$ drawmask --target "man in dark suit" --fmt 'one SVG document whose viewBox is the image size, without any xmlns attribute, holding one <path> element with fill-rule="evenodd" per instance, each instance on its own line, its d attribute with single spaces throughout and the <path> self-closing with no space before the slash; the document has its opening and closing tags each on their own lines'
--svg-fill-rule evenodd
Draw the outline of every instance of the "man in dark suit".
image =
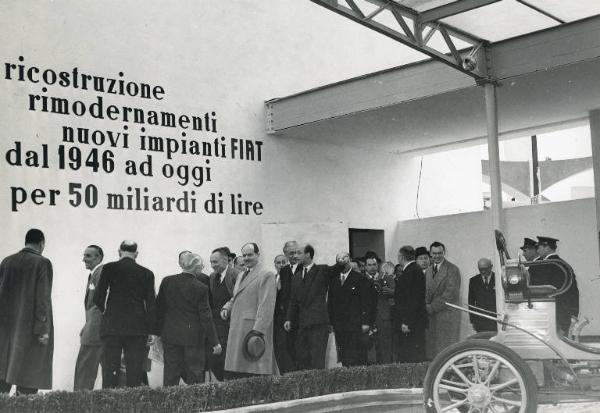
<svg viewBox="0 0 600 413">
<path fill-rule="evenodd" d="M 399 341 L 398 352 L 399 362 L 422 362 L 425 358 L 425 332 L 427 325 L 427 314 L 425 302 L 426 280 L 421 268 L 415 261 L 415 249 L 410 246 L 402 246 L 398 253 L 398 261 L 403 269 L 401 275 L 397 278 L 394 293 L 395 327 L 398 332 Z"/>
<path fill-rule="evenodd" d="M 333 327 L 337 344 L 339 357 L 343 366 L 349 366 L 366 364 L 367 360 L 366 348 L 362 343 L 368 340 L 369 324 L 371 316 L 371 301 L 372 293 L 368 282 L 364 275 L 352 269 L 350 255 L 345 252 L 337 254 L 335 266 L 330 270 L 334 272 L 330 278 L 330 284 L 328 302 L 328 307 L 331 323 Z"/>
<path fill-rule="evenodd" d="M 226 349 L 230 323 L 229 319 L 224 320 L 219 316 L 223 307 L 233 296 L 233 290 L 237 279 L 238 273 L 229 263 L 229 253 L 223 248 L 214 249 L 209 259 L 214 272 L 210 276 L 210 291 L 212 299 L 212 317 L 215 325 L 219 343 L 221 344 L 223 351 L 219 354 L 209 354 L 209 367 L 216 378 L 220 381 L 224 381 L 224 368 Z"/>
<path fill-rule="evenodd" d="M 156 330 L 156 307 L 155 298 L 154 275 L 151 271 L 135 262 L 138 253 L 137 244 L 133 241 L 122 241 L 119 250 L 120 261 L 104 264 L 94 298 L 94 302 L 103 314 L 100 330 L 103 346 L 103 379 L 102 388 L 113 388 L 118 386 L 118 377 L 120 368 L 121 352 L 124 352 L 126 368 L 126 385 L 130 387 L 143 385 L 143 365 L 146 358 L 146 344 L 148 334 L 154 334 Z"/>
<path fill-rule="evenodd" d="M 490 259 L 486 258 L 481 258 L 478 262 L 478 268 L 480 273 L 472 277 L 469 282 L 468 303 L 471 310 L 488 314 L 493 317 L 496 317 L 495 275 L 492 271 L 492 263 Z M 469 314 L 471 324 L 476 332 L 489 331 L 497 331 L 497 322 L 474 314 Z"/>
<path fill-rule="evenodd" d="M 327 303 L 327 295 L 329 280 L 329 271 L 325 265 L 317 265 L 313 262 L 315 251 L 309 243 L 301 247 L 302 255 L 302 271 L 292 278 L 290 303 L 287 315 L 287 320 L 284 324 L 286 331 L 296 330 L 296 359 L 299 369 L 324 369 L 327 344 L 329 335 L 329 317 Z"/>
<path fill-rule="evenodd" d="M 51 295 L 53 276 L 52 264 L 49 259 L 41 255 L 45 247 L 45 237 L 42 231 L 30 228 L 25 237 L 25 247 L 19 252 L 5 258 L 0 265 L 0 393 L 9 393 L 13 385 L 16 385 L 16 394 L 35 394 L 40 389 L 52 389 L 52 367 L 54 343 L 54 336 Z"/>
<path fill-rule="evenodd" d="M 275 355 L 279 369 L 282 374 L 296 370 L 295 349 L 295 331 L 285 331 L 284 324 L 287 319 L 287 312 L 289 307 L 292 277 L 296 274 L 302 272 L 302 265 L 298 262 L 302 254 L 296 241 L 288 241 L 284 244 L 283 251 L 284 255 L 288 258 L 289 264 L 281 269 L 277 280 L 277 292 L 274 317 L 274 343 Z"/>
<path fill-rule="evenodd" d="M 98 368 L 101 362 L 102 348 L 102 341 L 100 337 L 100 326 L 102 318 L 102 313 L 94 303 L 93 299 L 96 288 L 98 285 L 102 268 L 103 251 L 98 245 L 90 245 L 84 250 L 83 259 L 86 268 L 89 272 L 84 300 L 85 316 L 85 324 L 80 333 L 80 348 L 77 359 L 74 378 L 74 390 L 93 390 L 95 382 L 98 372 Z"/>
<path fill-rule="evenodd" d="M 203 262 L 199 255 L 193 253 L 189 253 L 184 256 L 181 264 L 183 272 L 176 275 L 167 276 L 162 280 L 157 298 L 157 311 L 158 329 L 163 342 L 164 354 L 164 363 L 163 386 L 170 386 L 177 385 L 182 378 L 186 384 L 204 383 L 205 361 L 205 344 L 212 348 L 213 353 L 220 354 L 222 350 L 217 337 L 208 300 L 209 289 L 195 277 L 203 270 Z"/>
<path fill-rule="evenodd" d="M 571 318 L 577 318 L 579 313 L 579 292 L 577 282 L 573 271 L 573 277 L 572 284 L 566 292 L 556 297 L 556 324 L 560 334 L 567 335 L 571 322 Z M 535 269 L 536 280 L 538 284 L 546 284 L 555 286 L 557 288 L 561 288 L 564 278 L 562 273 L 557 267 L 548 265 L 541 267 L 531 267 L 530 271 Z M 572 270 L 569 264 L 556 254 L 558 239 L 550 237 L 538 236 L 538 244 L 537 251 L 541 260 L 558 260 Z"/>
</svg>

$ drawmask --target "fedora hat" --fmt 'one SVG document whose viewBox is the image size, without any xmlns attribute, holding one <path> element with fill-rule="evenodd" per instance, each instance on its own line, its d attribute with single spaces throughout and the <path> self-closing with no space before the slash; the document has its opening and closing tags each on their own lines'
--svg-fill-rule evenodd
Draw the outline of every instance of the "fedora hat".
<svg viewBox="0 0 600 413">
<path fill-rule="evenodd" d="M 244 339 L 243 346 L 242 350 L 244 355 L 248 360 L 252 361 L 256 361 L 260 359 L 265 352 L 266 348 L 266 344 L 263 335 L 255 330 L 251 330 Z"/>
</svg>

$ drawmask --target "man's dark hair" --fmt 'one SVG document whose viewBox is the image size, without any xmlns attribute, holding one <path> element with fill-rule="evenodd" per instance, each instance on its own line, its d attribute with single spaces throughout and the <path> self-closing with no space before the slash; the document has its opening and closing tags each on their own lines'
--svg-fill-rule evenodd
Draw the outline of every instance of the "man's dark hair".
<svg viewBox="0 0 600 413">
<path fill-rule="evenodd" d="M 229 249 L 226 247 L 220 247 L 215 249 L 211 252 L 213 253 L 211 254 L 218 253 L 223 257 L 227 258 L 229 261 L 230 254 Z"/>
<path fill-rule="evenodd" d="M 228 257 L 230 261 L 234 261 L 237 256 L 236 253 L 230 252 L 228 256 Z"/>
<path fill-rule="evenodd" d="M 314 257 L 315 251 L 311 244 L 306 244 L 304 248 L 304 253 L 309 255 L 312 260 Z"/>
<path fill-rule="evenodd" d="M 253 248 L 254 253 L 258 254 L 259 252 L 259 248 L 257 244 L 253 242 L 251 242 L 244 244 L 242 247 L 242 249 L 250 244 Z"/>
<path fill-rule="evenodd" d="M 102 248 L 99 246 L 95 245 L 91 244 L 93 245 L 90 245 L 86 248 L 90 248 L 96 250 L 97 253 L 102 259 L 104 255 Z"/>
<path fill-rule="evenodd" d="M 411 246 L 406 245 L 408 246 L 404 246 L 399 249 L 399 254 L 405 259 L 409 261 L 415 260 L 415 249 Z"/>
<path fill-rule="evenodd" d="M 120 245 L 119 249 L 122 251 L 126 252 L 135 253 L 137 252 L 137 243 L 133 241 L 123 241 Z"/>
<path fill-rule="evenodd" d="M 365 263 L 367 259 L 374 258 L 376 259 L 379 264 L 380 260 L 380 259 L 377 253 L 373 251 L 367 251 L 364 257 Z"/>
<path fill-rule="evenodd" d="M 445 252 L 446 250 L 445 245 L 442 243 L 438 241 L 434 241 L 430 246 L 430 252 L 433 247 L 442 247 L 443 251 Z"/>
<path fill-rule="evenodd" d="M 27 231 L 25 238 L 25 244 L 38 244 L 46 240 L 42 231 L 38 229 L 31 229 Z"/>
</svg>

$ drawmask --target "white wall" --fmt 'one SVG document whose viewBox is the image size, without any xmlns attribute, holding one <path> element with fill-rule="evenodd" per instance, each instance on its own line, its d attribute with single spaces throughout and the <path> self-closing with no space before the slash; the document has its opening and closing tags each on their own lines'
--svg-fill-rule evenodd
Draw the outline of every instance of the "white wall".
<svg viewBox="0 0 600 413">
<path fill-rule="evenodd" d="M 560 239 L 558 252 L 573 268 L 576 274 L 580 295 L 580 314 L 590 317 L 590 324 L 583 333 L 596 335 L 600 333 L 600 320 L 597 315 L 600 311 L 600 304 L 596 297 L 600 287 L 598 283 L 600 271 L 594 199 L 579 200 L 527 206 L 505 209 L 506 228 L 504 232 L 511 257 L 517 256 L 524 237 L 534 238 L 538 235 L 554 237 Z M 488 211 L 478 212 L 399 222 L 397 228 L 394 244 L 398 248 L 403 245 L 426 246 L 436 240 L 443 242 L 447 248 L 447 258 L 460 268 L 462 276 L 461 293 L 463 302 L 466 306 L 468 295 L 468 279 L 478 273 L 477 260 L 482 257 L 488 257 L 497 261 L 494 238 L 491 232 L 491 217 Z M 472 333 L 467 314 L 464 314 L 461 327 L 463 337 Z"/>
<path fill-rule="evenodd" d="M 127 176 L 122 172 L 125 159 L 143 160 L 146 156 L 134 144 L 140 125 L 129 124 L 132 142 L 130 149 L 114 148 L 118 172 L 111 174 L 57 170 L 57 152 L 63 124 L 121 131 L 125 123 L 27 111 L 27 95 L 40 94 L 42 85 L 4 79 L 4 63 L 0 83 L 0 123 L 3 127 L 0 143 L 0 224 L 3 230 L 0 257 L 20 250 L 26 230 L 33 227 L 43 229 L 48 240 L 45 254 L 54 264 L 53 296 L 55 325 L 54 389 L 71 389 L 80 328 L 84 320 L 82 301 L 87 273 L 81 260 L 84 247 L 93 243 L 104 247 L 107 261 L 116 259 L 117 245 L 125 238 L 139 241 L 139 262 L 155 271 L 157 279 L 177 271 L 177 253 L 187 248 L 207 257 L 213 247 L 228 245 L 235 251 L 246 241 L 261 241 L 261 224 L 273 222 L 345 222 L 354 227 L 385 229 L 390 240 L 397 220 L 398 195 L 392 178 L 402 170 L 399 157 L 326 144 L 301 142 L 265 135 L 264 100 L 394 65 L 419 56 L 309 2 L 290 0 L 183 1 L 173 5 L 157 1 L 72 2 L 63 0 L 37 2 L 9 0 L 0 5 L 0 29 L 3 36 L 2 62 L 16 63 L 22 55 L 27 65 L 70 71 L 73 67 L 91 74 L 113 77 L 121 70 L 127 79 L 162 85 L 166 90 L 163 101 L 143 101 L 138 98 L 103 95 L 106 103 L 191 114 L 217 113 L 219 134 L 191 132 L 188 137 L 211 140 L 218 137 L 264 140 L 262 163 L 227 159 L 212 159 L 213 180 L 198 189 L 157 176 L 153 178 Z M 211 192 L 242 193 L 245 198 L 265 204 L 262 216 L 241 216 L 105 210 L 101 205 L 93 209 L 70 207 L 67 195 L 69 181 L 96 185 L 101 193 L 124 190 L 129 185 L 149 188 L 152 193 L 168 197 L 194 188 L 201 200 Z M 26 150 L 39 149 L 43 143 L 50 146 L 50 169 L 8 166 L 3 157 L 15 140 L 21 141 Z M 16 213 L 11 210 L 11 186 L 61 190 L 56 206 L 23 204 Z M 92 102 L 97 93 L 48 85 L 47 95 Z M 146 127 L 154 134 L 179 138 L 181 129 Z M 197 165 L 200 160 L 189 155 L 178 155 L 170 162 Z M 168 159 L 162 154 L 153 154 L 155 168 Z M 267 265 L 272 265 L 272 257 L 263 257 Z"/>
</svg>

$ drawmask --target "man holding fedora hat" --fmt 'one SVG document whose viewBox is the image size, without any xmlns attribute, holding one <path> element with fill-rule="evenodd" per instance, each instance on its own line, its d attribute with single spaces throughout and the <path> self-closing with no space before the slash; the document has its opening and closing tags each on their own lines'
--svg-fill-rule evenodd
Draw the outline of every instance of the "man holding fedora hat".
<svg viewBox="0 0 600 413">
<path fill-rule="evenodd" d="M 226 378 L 231 379 L 260 375 L 269 375 L 277 372 L 277 365 L 275 361 L 273 347 L 273 319 L 276 295 L 276 281 L 274 273 L 266 270 L 259 263 L 259 246 L 254 243 L 247 243 L 242 248 L 242 254 L 246 270 L 238 275 L 231 300 L 225 304 L 221 313 L 222 319 L 231 319 L 225 362 Z"/>
</svg>

